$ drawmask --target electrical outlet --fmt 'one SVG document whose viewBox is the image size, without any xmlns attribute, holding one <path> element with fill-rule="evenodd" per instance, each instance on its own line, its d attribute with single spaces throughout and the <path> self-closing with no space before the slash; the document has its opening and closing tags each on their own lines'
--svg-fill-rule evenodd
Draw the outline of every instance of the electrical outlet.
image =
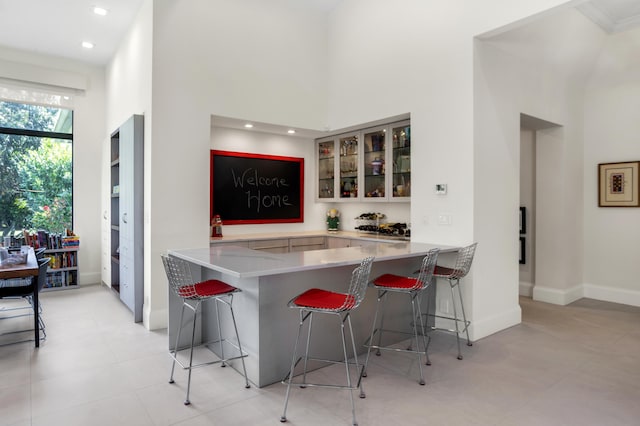
<svg viewBox="0 0 640 426">
<path fill-rule="evenodd" d="M 450 214 L 442 213 L 438 215 L 438 224 L 441 225 L 451 225 L 452 221 L 452 218 Z"/>
</svg>

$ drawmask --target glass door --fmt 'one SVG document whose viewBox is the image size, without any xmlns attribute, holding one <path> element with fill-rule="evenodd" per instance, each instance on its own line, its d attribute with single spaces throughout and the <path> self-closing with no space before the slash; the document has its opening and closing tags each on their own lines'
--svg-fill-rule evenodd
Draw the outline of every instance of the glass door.
<svg viewBox="0 0 640 426">
<path fill-rule="evenodd" d="M 368 198 L 385 197 L 385 182 L 386 170 L 385 165 L 386 133 L 386 129 L 380 129 L 364 133 L 363 139 L 364 149 L 364 188 L 363 197 Z"/>
<path fill-rule="evenodd" d="M 340 198 L 357 198 L 358 194 L 358 135 L 351 135 L 339 138 L 340 160 Z"/>
<path fill-rule="evenodd" d="M 335 173 L 335 140 L 331 140 L 318 143 L 318 184 L 317 193 L 319 199 L 331 199 L 335 197 L 334 175 Z"/>
<path fill-rule="evenodd" d="M 393 198 L 410 197 L 411 185 L 411 126 L 407 123 L 403 124 L 392 126 L 392 142 L 393 148 L 392 155 L 393 165 L 392 194 Z"/>
</svg>

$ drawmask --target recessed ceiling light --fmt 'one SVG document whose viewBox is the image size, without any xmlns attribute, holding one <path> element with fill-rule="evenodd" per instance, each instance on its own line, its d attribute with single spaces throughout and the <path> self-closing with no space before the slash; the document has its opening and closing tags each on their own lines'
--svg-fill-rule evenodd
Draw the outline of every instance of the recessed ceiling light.
<svg viewBox="0 0 640 426">
<path fill-rule="evenodd" d="M 97 6 L 93 8 L 93 12 L 98 15 L 102 16 L 106 16 L 108 13 L 107 9 L 100 7 Z"/>
<path fill-rule="evenodd" d="M 87 49 L 91 49 L 94 48 L 94 44 L 90 42 L 86 41 L 83 41 L 82 43 L 82 47 Z"/>
<path fill-rule="evenodd" d="M 246 128 L 252 128 L 253 126 L 253 124 L 247 123 L 243 126 Z"/>
<path fill-rule="evenodd" d="M 290 134 L 295 134 L 296 132 L 295 130 L 291 129 L 289 129 L 288 132 Z"/>
</svg>

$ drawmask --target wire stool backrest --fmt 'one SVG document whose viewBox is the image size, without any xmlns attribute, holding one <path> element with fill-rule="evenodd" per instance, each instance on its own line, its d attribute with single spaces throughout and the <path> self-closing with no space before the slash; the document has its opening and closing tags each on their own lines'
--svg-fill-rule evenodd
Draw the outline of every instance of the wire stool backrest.
<svg viewBox="0 0 640 426">
<path fill-rule="evenodd" d="M 368 284 L 371 268 L 374 259 L 373 255 L 369 257 L 364 258 L 359 266 L 353 270 L 349 287 L 348 292 L 349 297 L 345 298 L 345 302 L 340 310 L 347 309 L 353 309 L 357 308 L 364 298 Z"/>
<path fill-rule="evenodd" d="M 448 278 L 453 279 L 458 279 L 462 278 L 467 275 L 470 269 L 474 256 L 476 248 L 478 243 L 476 242 L 459 250 L 455 265 L 451 274 Z"/>
<path fill-rule="evenodd" d="M 198 296 L 193 286 L 194 282 L 192 278 L 191 271 L 188 263 L 181 259 L 164 255 L 161 256 L 169 284 L 173 292 L 180 298 L 192 298 Z"/>
<path fill-rule="evenodd" d="M 418 275 L 417 280 L 423 284 L 419 290 L 424 290 L 431 284 L 435 267 L 440 249 L 439 248 L 435 248 L 428 251 L 425 257 L 423 258 L 421 267 Z"/>
</svg>

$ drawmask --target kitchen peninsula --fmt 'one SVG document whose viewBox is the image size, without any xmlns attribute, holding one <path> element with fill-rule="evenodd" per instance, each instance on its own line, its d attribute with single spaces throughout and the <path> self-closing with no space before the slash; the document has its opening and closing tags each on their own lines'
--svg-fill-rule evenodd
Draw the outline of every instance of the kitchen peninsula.
<svg viewBox="0 0 640 426">
<path fill-rule="evenodd" d="M 421 260 L 428 250 L 439 246 L 442 253 L 457 251 L 457 247 L 389 240 L 378 241 L 374 238 L 361 239 L 367 244 L 357 246 L 276 253 L 248 248 L 253 242 L 262 240 L 240 237 L 225 239 L 206 248 L 168 250 L 168 254 L 191 262 L 194 279 L 219 279 L 243 290 L 234 299 L 234 307 L 243 349 L 250 355 L 245 359 L 249 380 L 260 387 L 279 381 L 287 374 L 298 321 L 298 312 L 287 308 L 287 302 L 302 291 L 314 287 L 343 292 L 347 289 L 352 271 L 364 257 L 375 256 L 371 277 L 384 273 L 409 274 L 420 266 Z M 340 358 L 341 348 L 335 326 L 328 321 L 318 321 L 314 326 L 316 353 L 321 357 Z M 359 351 L 369 333 L 375 307 L 375 293 L 369 289 L 365 300 L 352 316 L 355 338 Z M 411 319 L 406 309 L 406 301 L 390 300 L 389 326 L 409 330 Z M 214 340 L 217 334 L 213 307 L 204 303 L 198 333 L 201 341 Z M 173 345 L 177 330 L 181 301 L 170 291 L 169 296 L 169 345 Z M 302 238 L 328 237 L 321 233 L 273 235 L 263 240 L 288 240 Z M 231 324 L 228 312 L 221 310 L 223 327 Z M 354 235 L 341 235 L 349 241 L 357 239 Z"/>
</svg>

